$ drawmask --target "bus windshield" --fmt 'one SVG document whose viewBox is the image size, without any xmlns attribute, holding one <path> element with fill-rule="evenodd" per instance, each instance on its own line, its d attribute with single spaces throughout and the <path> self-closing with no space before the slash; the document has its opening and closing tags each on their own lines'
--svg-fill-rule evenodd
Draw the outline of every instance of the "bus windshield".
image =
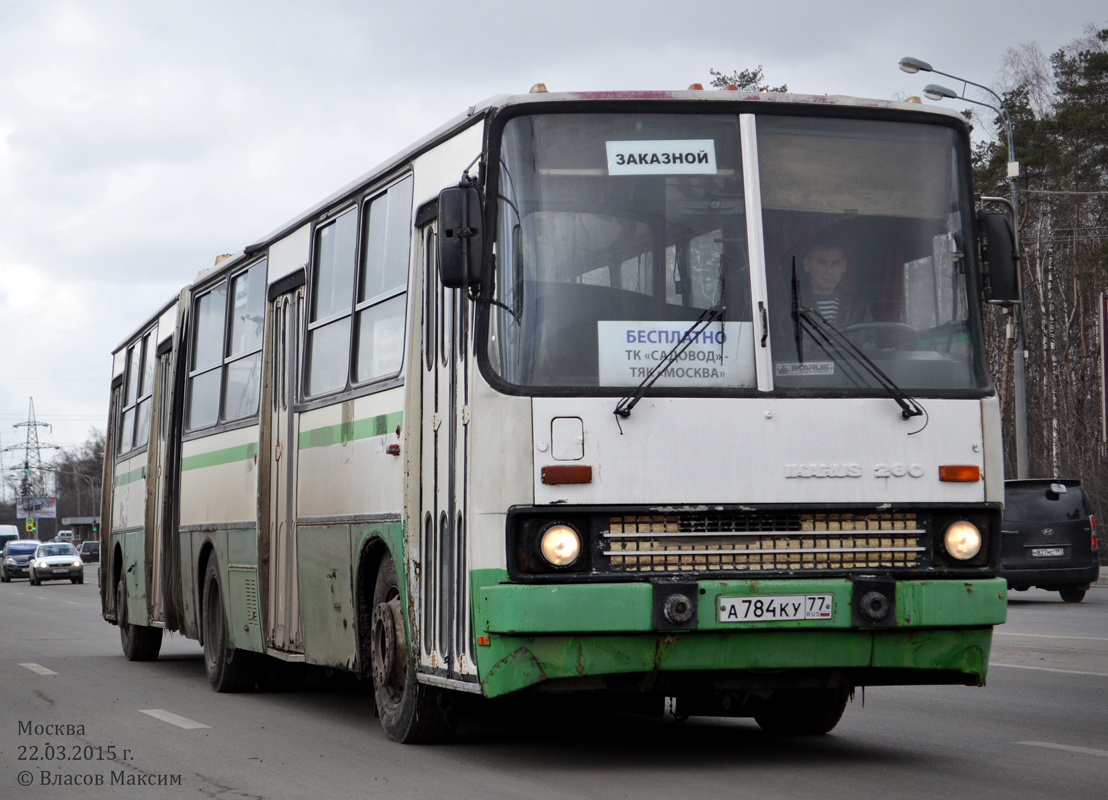
<svg viewBox="0 0 1108 800">
<path fill-rule="evenodd" d="M 513 117 L 504 126 L 499 158 L 495 271 L 487 346 L 489 365 L 501 379 L 518 387 L 622 391 L 638 384 L 686 338 L 694 340 L 666 368 L 654 391 L 745 392 L 764 390 L 874 394 L 883 386 L 872 365 L 905 390 L 924 395 L 988 388 L 964 236 L 972 207 L 957 134 L 945 127 L 886 121 L 760 116 L 755 123 L 759 187 L 746 186 L 739 114 L 557 113 Z M 757 386 L 755 360 L 760 345 L 772 352 L 772 384 Z M 757 207 L 763 222 L 752 236 L 747 214 Z"/>
</svg>

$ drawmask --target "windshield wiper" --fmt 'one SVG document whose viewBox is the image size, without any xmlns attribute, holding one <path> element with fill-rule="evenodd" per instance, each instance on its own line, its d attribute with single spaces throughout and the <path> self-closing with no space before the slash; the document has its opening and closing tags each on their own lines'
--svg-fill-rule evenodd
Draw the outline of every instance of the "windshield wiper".
<svg viewBox="0 0 1108 800">
<path fill-rule="evenodd" d="M 801 325 L 824 350 L 835 358 L 841 366 L 847 367 L 853 371 L 853 365 L 844 359 L 844 351 L 855 358 L 886 391 L 901 408 L 901 417 L 906 420 L 926 414 L 924 409 L 879 368 L 874 361 L 870 358 L 845 335 L 831 324 L 816 310 L 802 307 L 798 305 L 794 306 L 798 320 L 798 337 Z M 853 378 L 858 381 L 856 372 Z"/>
<path fill-rule="evenodd" d="M 614 411 L 615 416 L 625 418 L 629 417 L 634 406 L 641 400 L 645 393 L 664 373 L 693 343 L 711 322 L 721 318 L 725 310 L 724 306 L 718 304 L 705 309 L 697 319 L 668 352 L 650 371 L 632 394 L 620 400 Z"/>
</svg>

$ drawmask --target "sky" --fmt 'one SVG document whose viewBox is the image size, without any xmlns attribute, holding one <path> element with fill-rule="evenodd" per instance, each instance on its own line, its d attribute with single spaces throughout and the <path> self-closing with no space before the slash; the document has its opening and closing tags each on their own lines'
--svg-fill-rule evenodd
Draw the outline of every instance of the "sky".
<svg viewBox="0 0 1108 800">
<path fill-rule="evenodd" d="M 935 81 L 960 91 L 961 85 L 940 76 L 902 73 L 896 65 L 904 55 L 926 60 L 940 70 L 998 87 L 1008 49 L 1034 44 L 1047 55 L 1083 35 L 1087 26 L 1108 27 L 1104 0 L 1057 0 L 1047 6 L 987 0 L 919 0 L 915 3 L 701 0 L 565 0 L 553 3 L 422 0 L 418 3 L 260 0 L 0 0 L 0 451 L 24 444 L 32 397 L 40 443 L 69 448 L 87 440 L 91 428 L 106 428 L 112 350 L 220 254 L 237 252 L 472 105 L 494 94 L 524 92 L 541 80 L 552 90 L 684 89 L 694 82 L 710 84 L 712 67 L 727 73 L 762 66 L 767 83 L 801 93 L 903 99 Z M 0 453 L 5 472 L 23 459 L 21 448 Z"/>
</svg>

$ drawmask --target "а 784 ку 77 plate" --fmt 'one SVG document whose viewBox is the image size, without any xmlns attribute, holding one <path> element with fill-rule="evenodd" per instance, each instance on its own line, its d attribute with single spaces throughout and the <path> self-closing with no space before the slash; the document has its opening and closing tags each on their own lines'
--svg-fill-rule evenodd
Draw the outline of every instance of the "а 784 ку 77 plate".
<svg viewBox="0 0 1108 800">
<path fill-rule="evenodd" d="M 833 616 L 832 595 L 795 595 L 748 597 L 719 597 L 718 618 L 719 622 L 769 622 L 785 620 L 831 620 Z"/>
</svg>

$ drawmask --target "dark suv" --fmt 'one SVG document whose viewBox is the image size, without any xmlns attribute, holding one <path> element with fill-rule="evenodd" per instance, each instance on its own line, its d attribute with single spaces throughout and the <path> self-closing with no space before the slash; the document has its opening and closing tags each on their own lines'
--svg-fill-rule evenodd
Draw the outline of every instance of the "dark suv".
<svg viewBox="0 0 1108 800">
<path fill-rule="evenodd" d="M 1066 603 L 1080 602 L 1091 584 L 1098 579 L 1099 567 L 1094 517 L 1079 480 L 1044 479 L 1006 480 L 1002 532 L 1000 576 L 1007 580 L 1009 588 L 1021 591 L 1034 587 L 1058 592 Z"/>
<path fill-rule="evenodd" d="M 79 545 L 78 552 L 83 562 L 88 563 L 98 562 L 100 545 L 99 541 L 93 540 L 86 540 Z"/>
</svg>

